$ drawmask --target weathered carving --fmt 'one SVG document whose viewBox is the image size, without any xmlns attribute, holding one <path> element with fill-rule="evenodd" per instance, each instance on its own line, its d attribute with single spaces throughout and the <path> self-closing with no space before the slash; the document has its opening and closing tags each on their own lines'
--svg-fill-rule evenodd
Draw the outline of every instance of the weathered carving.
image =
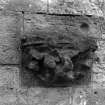
<svg viewBox="0 0 105 105">
<path fill-rule="evenodd" d="M 49 86 L 66 86 L 71 83 L 74 84 L 79 82 L 77 81 L 84 81 L 84 79 L 87 79 L 91 74 L 91 68 L 94 61 L 98 60 L 94 52 L 97 50 L 97 45 L 95 39 L 87 37 L 81 36 L 80 34 L 80 36 L 76 38 L 76 34 L 70 34 L 70 37 L 69 35 L 63 38 L 61 38 L 62 35 L 58 37 L 54 37 L 46 36 L 48 37 L 37 36 L 37 35 L 33 37 L 26 37 L 22 39 L 22 65 L 26 70 L 30 71 L 35 74 L 36 77 L 46 85 Z M 81 26 L 81 28 L 86 29 L 90 27 L 86 24 L 84 22 Z"/>
<path fill-rule="evenodd" d="M 21 74 L 23 78 L 24 79 L 20 79 L 23 81 L 23 86 L 25 84 L 29 86 L 40 86 L 39 84 L 42 83 L 43 85 L 50 86 L 70 86 L 73 84 L 87 84 L 91 79 L 92 70 L 91 70 L 93 62 L 99 59 L 97 57 L 95 54 L 96 49 L 97 51 L 97 45 L 96 41 L 101 37 L 101 33 L 100 28 L 101 24 L 97 21 L 99 20 L 97 18 L 96 21 L 94 16 L 73 15 L 67 14 L 68 15 L 60 14 L 25 14 L 24 17 L 24 32 L 25 38 L 22 37 L 22 69 Z M 36 82 L 38 78 L 38 85 L 36 83 Z M 34 82 L 31 84 L 29 83 Z M 31 77 L 33 78 L 28 78 Z"/>
</svg>

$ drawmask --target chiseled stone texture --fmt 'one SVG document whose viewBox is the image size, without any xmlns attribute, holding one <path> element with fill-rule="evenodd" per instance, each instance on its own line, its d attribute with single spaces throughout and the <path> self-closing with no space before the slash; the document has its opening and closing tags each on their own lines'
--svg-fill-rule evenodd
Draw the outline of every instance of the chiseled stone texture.
<svg viewBox="0 0 105 105">
<path fill-rule="evenodd" d="M 58 89 L 54 88 L 56 89 L 52 88 L 47 89 L 45 88 L 39 88 L 37 87 L 35 88 L 21 89 L 15 92 L 18 92 L 16 93 L 17 97 L 17 104 L 15 105 L 69 105 L 69 104 L 71 105 L 72 101 L 70 93 L 71 95 L 72 93 L 72 88 L 70 92 L 70 88 L 60 88 Z"/>
<path fill-rule="evenodd" d="M 5 66 L 0 66 L 0 105 L 12 105 L 17 102 L 17 95 L 16 91 L 19 90 L 19 69 L 17 67 Z"/>
<path fill-rule="evenodd" d="M 104 96 L 105 92 L 105 89 L 100 88 L 98 89 L 93 89 L 85 87 L 81 88 L 76 89 L 75 94 L 74 92 L 73 105 L 104 105 L 105 101 L 105 94 Z"/>
<path fill-rule="evenodd" d="M 35 88 L 22 88 L 20 84 L 19 77 L 19 68 L 14 66 L 0 66 L 0 105 L 39 105 L 37 104 L 44 105 L 70 105 L 68 104 L 72 102 L 70 100 L 71 96 L 70 96 L 72 93 L 72 88 L 57 88 L 59 89 L 53 88 L 47 88 L 49 89 L 37 87 Z"/>
<path fill-rule="evenodd" d="M 19 68 L 14 66 L 15 67 L 9 66 L 0 66 L 0 87 L 4 86 L 8 86 L 8 88 L 16 88 L 14 89 L 18 88 L 17 89 L 19 88 L 19 83 L 20 85 L 19 80 Z"/>
<path fill-rule="evenodd" d="M 39 103 L 41 105 L 60 105 L 60 103 L 64 105 L 68 105 L 69 103 L 68 104 L 69 98 L 69 93 L 70 95 L 69 90 L 69 88 L 56 89 L 52 88 L 51 90 L 51 88 L 47 89 L 41 88 L 32 88 L 28 90 L 28 104 L 33 105 Z"/>
<path fill-rule="evenodd" d="M 75 13 L 79 14 L 77 13 L 82 14 L 89 14 L 93 15 L 94 14 L 95 15 L 102 16 L 103 14 L 100 8 L 92 2 L 89 2 L 89 0 L 54 0 L 51 4 L 50 2 L 50 7 L 49 11 L 52 13 L 56 12 L 57 13 Z"/>
<path fill-rule="evenodd" d="M 19 74 L 19 68 L 15 66 L 0 66 L 0 105 L 104 105 L 105 103 L 105 51 L 105 40 L 100 40 L 102 41 L 98 41 L 99 48 L 97 52 L 96 52 L 100 59 L 100 63 L 95 63 L 93 67 L 93 76 L 92 81 L 89 87 L 75 87 L 54 89 L 48 88 L 50 89 L 35 87 L 37 88 L 25 88 L 21 87 L 20 83 Z M 105 0 L 49 0 L 50 5 L 47 5 L 47 0 L 0 0 L 0 9 L 4 9 L 2 10 L 7 11 L 9 12 L 0 12 L 0 25 L 1 23 L 0 32 L 0 63 L 9 64 L 17 64 L 19 60 L 19 58 L 18 54 L 16 41 L 18 35 L 22 34 L 23 29 L 22 26 L 22 20 L 20 20 L 20 18 L 22 19 L 21 15 L 15 15 L 20 12 L 17 11 L 34 12 L 45 12 L 53 13 L 66 14 L 70 13 L 94 15 L 101 16 L 105 16 Z M 102 21 L 103 25 L 102 30 L 102 38 L 105 39 L 105 22 Z M 46 27 L 48 24 L 44 21 L 43 17 L 37 17 L 37 18 L 45 23 L 46 23 Z M 30 23 L 26 23 L 26 27 L 30 30 Z M 40 23 L 39 26 L 44 28 L 45 26 L 44 25 Z"/>
<path fill-rule="evenodd" d="M 49 15 L 37 14 L 25 13 L 24 16 L 24 31 L 25 35 L 29 35 L 27 36 L 33 35 L 31 36 L 38 35 L 45 36 L 45 37 L 49 35 L 51 36 L 51 35 L 55 37 L 58 36 L 62 35 L 70 37 L 69 36 L 70 32 L 73 33 L 77 33 L 78 35 L 78 39 L 80 36 L 81 35 L 95 38 L 99 38 L 99 40 L 102 36 L 101 35 L 103 31 L 103 29 L 101 30 L 100 31 L 101 25 L 102 24 L 100 20 L 101 20 L 101 19 L 97 17 L 79 16 L 80 15 L 76 16 L 59 16 Z M 89 30 L 85 31 L 87 30 L 83 30 L 79 27 L 83 24 L 81 23 L 87 23 L 89 26 Z"/>
<path fill-rule="evenodd" d="M 3 9 L 11 10 L 16 11 L 20 11 L 24 10 L 22 11 L 37 12 L 46 12 L 53 13 L 66 14 L 70 13 L 83 14 L 88 14 L 92 15 L 103 16 L 105 15 L 105 10 L 104 12 L 105 6 L 105 0 L 49 0 L 47 3 L 47 0 L 0 0 L 0 4 L 1 4 L 0 8 Z M 49 1 L 49 5 L 48 3 Z"/>
<path fill-rule="evenodd" d="M 75 91 L 75 92 L 73 96 L 73 105 L 104 105 L 105 103 L 105 59 L 104 61 L 105 53 L 104 55 L 105 51 L 105 41 L 103 40 L 99 40 L 97 44 L 98 44 L 98 49 L 96 53 L 97 55 L 100 59 L 100 61 L 95 63 L 94 62 L 93 69 L 92 80 L 89 86 L 81 87 L 76 88 Z"/>
<path fill-rule="evenodd" d="M 18 64 L 19 62 L 19 50 L 18 52 L 19 38 L 20 33 L 19 18 L 20 16 L 18 14 L 14 14 L 10 12 L 0 11 L 0 26 L 1 24 L 0 31 L 0 64 Z"/>
</svg>

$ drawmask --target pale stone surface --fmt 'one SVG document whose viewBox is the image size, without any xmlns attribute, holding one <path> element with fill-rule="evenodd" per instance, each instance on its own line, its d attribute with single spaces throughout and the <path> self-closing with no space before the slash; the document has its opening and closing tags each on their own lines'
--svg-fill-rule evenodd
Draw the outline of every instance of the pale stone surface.
<svg viewBox="0 0 105 105">
<path fill-rule="evenodd" d="M 0 32 L 0 63 L 7 64 L 17 64 L 19 62 L 19 58 L 18 45 L 20 30 L 20 27 L 17 26 L 19 21 L 16 15 L 10 13 L 6 13 L 1 11 L 0 14 L 0 25 L 1 23 Z"/>
<path fill-rule="evenodd" d="M 70 102 L 71 104 L 70 100 L 72 91 L 72 89 L 66 88 L 60 88 L 56 89 L 52 88 L 44 88 L 36 87 L 34 88 L 22 89 L 18 90 L 16 94 L 17 94 L 17 101 L 18 105 L 38 105 L 36 104 L 45 105 L 69 105 Z"/>
<path fill-rule="evenodd" d="M 40 103 L 42 105 L 57 105 L 55 104 L 59 105 L 60 103 L 66 105 L 68 104 L 69 96 L 69 88 L 60 88 L 62 89 L 58 88 L 60 89 L 48 88 L 32 88 L 34 89 L 29 89 L 28 92 L 28 104 L 32 105 L 35 104 Z M 62 102 L 64 103 L 61 103 Z"/>
<path fill-rule="evenodd" d="M 100 57 L 100 62 L 99 64 L 95 64 L 92 70 L 98 74 L 94 74 L 94 79 L 95 81 L 91 83 L 89 88 L 87 87 L 84 89 L 83 87 L 72 89 L 73 88 L 61 89 L 51 89 L 39 88 L 21 89 L 23 88 L 19 86 L 19 69 L 16 67 L 4 66 L 0 66 L 0 105 L 104 105 L 105 103 L 105 77 L 104 73 L 105 69 L 105 41 L 101 41 L 99 45 L 99 49 L 96 54 Z M 89 14 L 93 14 L 99 16 L 105 16 L 105 4 L 103 4 L 105 0 L 67 0 L 63 3 L 64 0 L 60 0 L 59 4 L 57 0 L 52 0 L 55 2 L 50 4 L 49 11 L 51 13 L 68 13 Z M 7 16 L 9 15 L 3 16 L 5 15 L 0 14 L 0 23 L 2 27 L 0 27 L 0 62 L 3 63 L 16 63 L 18 58 L 17 53 L 18 52 L 14 50 L 15 48 L 13 44 L 16 39 L 10 37 L 14 37 L 14 23 L 15 19 L 14 16 Z M 16 0 L 14 0 L 14 5 L 13 3 L 8 5 L 4 0 L 0 0 L 6 5 L 1 5 L 1 9 L 6 9 L 18 11 L 23 10 L 28 11 L 39 12 L 39 11 L 43 12 L 47 12 L 47 8 L 46 1 L 35 0 L 30 3 L 26 0 L 26 4 L 23 3 L 22 5 L 19 4 L 18 0 L 17 1 L 17 3 L 15 3 Z M 44 25 L 40 25 L 43 23 L 39 23 L 40 27 L 45 27 Z M 98 91 L 98 94 L 94 94 L 94 91 Z M 20 22 L 18 24 L 19 29 L 21 26 Z M 102 37 L 104 40 L 105 35 L 103 33 Z M 28 28 L 30 28 L 30 26 L 28 23 Z M 43 20 L 39 16 L 40 20 Z M 5 6 L 9 5 L 8 6 L 8 7 Z M 36 6 L 37 8 L 34 7 Z M 46 25 L 47 27 L 47 22 Z"/>
<path fill-rule="evenodd" d="M 89 0 L 78 0 L 74 1 L 76 0 L 65 2 L 67 1 L 59 0 L 61 1 L 57 0 L 55 0 L 50 4 L 49 8 L 50 7 L 49 11 L 52 13 L 65 13 L 63 14 L 68 13 L 72 13 L 87 14 L 101 16 L 103 16 L 103 13 L 99 7 L 93 3 L 88 1 Z"/>
<path fill-rule="evenodd" d="M 8 105 L 6 104 L 13 105 L 11 104 L 16 105 L 14 104 L 19 105 L 35 105 L 39 104 L 44 105 L 57 105 L 55 104 L 60 105 L 60 104 L 64 105 L 68 105 L 70 97 L 72 92 L 72 87 L 71 89 L 67 88 L 60 88 L 56 89 L 52 88 L 42 88 L 38 87 L 30 88 L 22 88 L 20 85 L 19 72 L 19 68 L 14 66 L 15 67 L 7 66 L 0 66 L 0 105 L 3 104 Z"/>
<path fill-rule="evenodd" d="M 105 92 L 105 89 L 100 88 L 96 88 L 96 89 L 85 87 L 81 87 L 83 88 L 77 88 L 75 91 L 73 99 L 73 104 L 71 105 L 104 105 L 105 101 L 105 99 L 104 101 L 105 95 L 104 96 Z"/>
<path fill-rule="evenodd" d="M 93 89 L 95 90 L 90 90 L 88 91 L 87 100 L 87 104 L 85 105 L 104 105 L 105 101 L 104 97 L 105 99 L 105 94 L 104 96 L 105 92 L 105 89 Z"/>
<path fill-rule="evenodd" d="M 27 93 L 28 93 L 27 89 L 22 89 L 20 88 L 17 92 L 17 104 L 15 105 L 31 105 L 29 104 L 28 103 L 28 97 Z"/>
<path fill-rule="evenodd" d="M 11 104 L 16 102 L 16 99 L 17 101 L 16 95 L 12 94 L 6 95 L 8 94 L 5 95 L 0 97 L 0 104 L 9 104 L 7 103 Z"/>
<path fill-rule="evenodd" d="M 71 105 L 87 105 L 85 104 L 86 102 L 86 92 L 81 88 L 77 88 L 74 94 L 73 100 L 73 104 Z"/>
<path fill-rule="evenodd" d="M 92 72 L 99 73 L 105 73 L 105 41 L 101 40 L 102 41 L 97 41 L 98 49 L 96 52 L 97 57 L 99 57 L 99 62 L 95 62 L 92 69 L 94 71 Z"/>
<path fill-rule="evenodd" d="M 103 0 L 99 1 L 101 0 L 49 0 L 49 2 L 48 0 L 49 4 L 47 4 L 47 0 L 21 0 L 23 1 L 19 0 L 6 0 L 4 1 L 0 0 L 1 2 L 1 9 L 5 9 L 10 10 L 20 11 L 25 10 L 23 11 L 39 12 L 45 12 L 56 13 L 65 14 L 70 13 L 85 14 L 95 15 L 100 16 L 104 16 L 105 12 L 104 14 L 104 3 L 105 1 Z"/>
<path fill-rule="evenodd" d="M 0 66 L 0 105 L 4 105 L 5 103 L 5 105 L 9 104 L 7 105 L 11 104 L 11 105 L 15 103 L 17 103 L 17 94 L 16 90 L 20 89 L 19 88 L 19 69 L 17 67 L 5 66 Z"/>
<path fill-rule="evenodd" d="M 19 68 L 18 67 L 4 66 L 0 66 L 0 87 L 5 86 L 10 87 L 8 88 L 13 88 L 18 89 L 19 87 L 19 83 L 20 85 L 19 80 Z"/>
<path fill-rule="evenodd" d="M 91 82 L 89 86 L 92 90 L 97 89 L 105 89 L 105 85 L 101 84 L 103 83 Z"/>
<path fill-rule="evenodd" d="M 94 73 L 93 76 L 93 80 L 91 81 L 94 81 L 98 83 L 102 83 L 105 82 L 105 74 L 103 73 Z"/>
<path fill-rule="evenodd" d="M 97 49 L 96 53 L 99 58 L 99 62 L 94 63 L 93 68 L 93 72 L 98 73 L 103 73 L 104 75 L 105 71 L 105 41 L 101 40 L 102 41 L 98 41 L 97 46 L 98 44 L 98 51 Z M 104 78 L 103 77 L 103 79 L 104 79 Z"/>
<path fill-rule="evenodd" d="M 46 12 L 47 8 L 47 2 L 48 1 L 44 0 L 44 2 L 41 0 L 9 0 L 9 2 L 4 3 L 4 7 L 1 7 L 5 10 L 6 8 L 6 10 L 15 11 L 24 11 L 37 12 Z"/>
<path fill-rule="evenodd" d="M 104 65 L 96 63 L 93 65 L 92 71 L 95 73 L 105 73 L 105 65 L 103 64 Z"/>
</svg>

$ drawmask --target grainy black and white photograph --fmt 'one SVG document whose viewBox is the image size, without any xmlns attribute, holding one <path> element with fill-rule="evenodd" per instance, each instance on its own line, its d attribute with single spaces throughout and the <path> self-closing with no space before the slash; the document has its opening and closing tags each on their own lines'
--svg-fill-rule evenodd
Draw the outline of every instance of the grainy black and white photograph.
<svg viewBox="0 0 105 105">
<path fill-rule="evenodd" d="M 0 0 L 0 105 L 105 105 L 105 0 Z"/>
</svg>

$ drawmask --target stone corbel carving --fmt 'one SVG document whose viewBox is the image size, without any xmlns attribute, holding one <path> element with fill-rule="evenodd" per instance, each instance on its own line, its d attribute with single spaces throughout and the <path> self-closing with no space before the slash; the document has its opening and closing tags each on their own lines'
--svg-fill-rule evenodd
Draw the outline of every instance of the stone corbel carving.
<svg viewBox="0 0 105 105">
<path fill-rule="evenodd" d="M 71 37 L 69 38 L 73 40 L 71 42 L 68 37 L 67 41 L 66 38 L 61 40 L 62 39 L 56 38 L 58 39 L 50 38 L 43 38 L 40 36 L 36 36 L 34 37 L 26 37 L 22 39 L 22 66 L 29 71 L 30 71 L 42 82 L 46 85 L 49 86 L 66 86 L 71 83 L 74 84 L 79 82 L 77 81 L 82 81 L 89 77 L 86 75 L 90 75 L 91 69 L 93 62 L 98 60 L 98 59 L 95 54 L 95 52 L 97 49 L 97 45 L 95 40 L 94 39 L 85 37 L 85 38 L 80 36 L 82 40 L 76 39 L 76 43 L 75 40 L 75 38 L 71 36 Z"/>
</svg>

